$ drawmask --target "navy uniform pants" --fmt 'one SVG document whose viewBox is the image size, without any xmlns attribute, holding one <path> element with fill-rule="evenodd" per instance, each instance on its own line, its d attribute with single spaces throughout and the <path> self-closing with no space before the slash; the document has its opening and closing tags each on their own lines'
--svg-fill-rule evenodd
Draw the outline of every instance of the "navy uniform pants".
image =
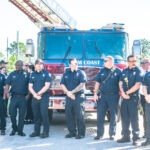
<svg viewBox="0 0 150 150">
<path fill-rule="evenodd" d="M 23 132 L 24 122 L 24 120 L 26 112 L 26 101 L 25 96 L 21 95 L 13 95 L 10 101 L 10 104 L 9 111 L 12 124 L 12 127 L 14 131 Z M 18 124 L 16 120 L 17 115 L 17 111 L 19 108 L 19 115 Z"/>
<path fill-rule="evenodd" d="M 76 100 L 73 100 L 68 97 L 66 97 L 65 113 L 66 117 L 66 121 L 69 132 L 69 133 L 74 134 L 78 133 L 78 135 L 82 135 L 85 136 L 85 128 L 84 113 L 84 109 L 83 104 L 84 100 L 85 100 L 83 95 L 77 95 L 75 99 Z"/>
<path fill-rule="evenodd" d="M 48 134 L 49 134 L 49 120 L 48 113 L 49 99 L 49 95 L 50 94 L 46 93 L 44 94 L 43 94 L 41 99 L 40 100 L 36 100 L 34 97 L 32 100 L 32 107 L 34 122 L 34 132 L 38 134 L 40 134 L 40 131 L 41 123 L 43 123 L 43 133 Z"/>
<path fill-rule="evenodd" d="M 145 109 L 146 121 L 146 137 L 149 142 L 150 140 L 150 103 L 147 103 L 146 101 L 145 105 Z"/>
<path fill-rule="evenodd" d="M 144 130 L 144 134 L 145 136 L 146 128 L 146 122 L 145 109 L 146 99 L 145 101 L 145 96 L 141 94 L 140 96 L 141 100 L 141 104 L 143 111 L 143 124 Z"/>
<path fill-rule="evenodd" d="M 131 123 L 132 130 L 133 140 L 137 140 L 135 139 L 139 138 L 139 124 L 138 111 L 139 97 L 137 96 L 130 96 L 130 99 L 125 100 L 124 98 L 121 105 L 121 112 L 122 128 L 122 135 L 126 138 L 130 138 L 130 129 L 129 131 L 130 123 Z"/>
<path fill-rule="evenodd" d="M 6 126 L 5 112 L 5 104 L 3 103 L 5 103 L 1 95 L 0 97 L 0 118 L 1 126 L 1 130 L 5 130 Z"/>
<path fill-rule="evenodd" d="M 109 109 L 110 113 L 110 120 L 109 135 L 111 136 L 116 134 L 116 130 L 117 118 L 118 106 L 119 98 L 119 94 L 101 94 L 101 98 L 98 100 L 97 105 L 97 135 L 99 136 L 103 136 L 104 132 L 104 126 L 106 113 Z"/>
</svg>

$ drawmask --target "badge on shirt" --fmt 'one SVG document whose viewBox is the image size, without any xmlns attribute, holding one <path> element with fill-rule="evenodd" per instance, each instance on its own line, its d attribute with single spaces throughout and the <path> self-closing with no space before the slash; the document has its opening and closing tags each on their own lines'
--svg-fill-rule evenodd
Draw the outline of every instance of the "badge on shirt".
<svg viewBox="0 0 150 150">
<path fill-rule="evenodd" d="M 51 76 L 50 72 L 49 74 L 48 74 L 50 78 Z"/>
<path fill-rule="evenodd" d="M 133 72 L 133 75 L 136 75 L 136 72 Z"/>
<path fill-rule="evenodd" d="M 41 75 L 44 77 L 45 77 L 45 74 Z"/>
<path fill-rule="evenodd" d="M 13 79 L 17 78 L 15 77 L 17 76 L 12 76 Z"/>
<path fill-rule="evenodd" d="M 27 76 L 27 73 L 26 72 L 23 73 L 26 79 Z"/>
</svg>

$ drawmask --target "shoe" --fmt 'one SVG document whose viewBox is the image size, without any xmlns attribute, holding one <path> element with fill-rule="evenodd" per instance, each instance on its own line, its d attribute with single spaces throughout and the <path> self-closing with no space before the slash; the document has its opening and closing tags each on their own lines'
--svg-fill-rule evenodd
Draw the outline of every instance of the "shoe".
<svg viewBox="0 0 150 150">
<path fill-rule="evenodd" d="M 81 139 L 85 137 L 84 135 L 78 135 L 74 138 L 77 139 Z"/>
<path fill-rule="evenodd" d="M 23 132 L 18 132 L 18 135 L 21 136 L 25 136 L 27 135 Z"/>
<path fill-rule="evenodd" d="M 1 130 L 1 135 L 5 135 L 5 130 Z"/>
<path fill-rule="evenodd" d="M 66 135 L 65 138 L 69 138 L 76 137 L 76 134 L 72 134 L 70 133 Z"/>
<path fill-rule="evenodd" d="M 45 138 L 49 137 L 49 134 L 45 133 L 42 133 L 40 136 L 40 138 Z"/>
<path fill-rule="evenodd" d="M 103 137 L 102 136 L 98 136 L 98 134 L 95 138 L 94 136 L 94 140 L 99 140 Z"/>
<path fill-rule="evenodd" d="M 150 145 L 150 140 L 147 140 L 140 145 L 142 146 L 146 146 Z"/>
<path fill-rule="evenodd" d="M 115 136 L 113 134 L 111 137 L 110 135 L 110 140 L 114 140 L 115 138 Z"/>
<path fill-rule="evenodd" d="M 36 137 L 41 135 L 35 132 L 32 133 L 28 136 L 32 137 Z"/>
<path fill-rule="evenodd" d="M 10 136 L 11 136 L 15 135 L 17 131 L 13 130 L 12 131 L 10 134 Z"/>
<path fill-rule="evenodd" d="M 133 140 L 133 141 L 132 145 L 136 145 L 135 146 L 139 145 L 139 142 L 140 138 L 138 137 L 134 139 Z"/>
<path fill-rule="evenodd" d="M 123 143 L 130 142 L 130 138 L 128 138 L 122 137 L 121 139 L 117 140 L 117 143 Z"/>
</svg>

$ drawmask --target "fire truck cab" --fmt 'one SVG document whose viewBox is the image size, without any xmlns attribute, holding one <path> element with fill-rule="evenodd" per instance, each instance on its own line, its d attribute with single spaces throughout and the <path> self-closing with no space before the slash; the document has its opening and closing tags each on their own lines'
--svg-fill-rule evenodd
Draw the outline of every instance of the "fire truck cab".
<svg viewBox="0 0 150 150">
<path fill-rule="evenodd" d="M 65 95 L 62 90 L 60 86 L 60 81 L 65 70 L 65 69 L 69 67 L 68 60 L 71 58 L 77 58 L 79 68 L 85 71 L 86 75 L 87 75 L 86 92 L 85 91 L 86 99 L 84 105 L 86 111 L 92 111 L 96 109 L 96 104 L 93 100 L 93 93 L 94 81 L 95 77 L 100 69 L 103 65 L 104 57 L 110 55 L 114 57 L 115 61 L 115 65 L 120 68 L 123 69 L 126 65 L 125 61 L 128 54 L 128 35 L 123 29 L 123 24 L 110 24 L 100 29 L 93 29 L 84 31 L 82 30 L 63 28 L 50 28 L 44 27 L 38 34 L 38 58 L 40 58 L 44 61 L 45 67 L 51 74 L 52 82 L 51 82 L 49 102 L 49 109 L 64 110 L 65 108 Z"/>
</svg>

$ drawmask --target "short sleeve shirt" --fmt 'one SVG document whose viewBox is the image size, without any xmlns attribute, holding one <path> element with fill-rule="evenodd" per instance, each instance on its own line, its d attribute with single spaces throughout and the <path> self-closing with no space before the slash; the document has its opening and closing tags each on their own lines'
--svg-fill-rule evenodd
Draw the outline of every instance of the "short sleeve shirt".
<svg viewBox="0 0 150 150">
<path fill-rule="evenodd" d="M 136 67 L 132 69 L 127 68 L 122 71 L 120 82 L 121 80 L 123 83 L 123 90 L 126 91 L 130 89 L 132 87 L 138 82 L 142 82 L 142 78 L 141 73 L 139 69 L 139 68 Z M 139 89 L 133 93 L 134 95 L 134 93 L 138 93 L 139 91 Z"/>
<path fill-rule="evenodd" d="M 33 84 L 33 88 L 35 92 L 39 92 L 45 85 L 46 82 L 49 82 L 50 84 L 51 80 L 51 74 L 48 72 L 44 70 L 43 70 L 39 72 L 36 71 L 32 73 L 30 79 L 29 83 Z M 44 93 L 49 92 L 49 90 L 48 90 Z"/>
<path fill-rule="evenodd" d="M 150 72 L 147 72 L 145 75 L 144 81 L 143 84 L 144 85 L 147 87 L 147 93 L 150 94 Z"/>
<path fill-rule="evenodd" d="M 6 80 L 6 84 L 10 86 L 11 86 L 11 90 L 10 91 L 12 95 L 27 95 L 28 93 L 28 89 L 29 77 L 29 73 L 24 70 L 19 71 L 21 72 L 17 71 L 14 71 L 10 73 Z"/>
<path fill-rule="evenodd" d="M 69 91 L 71 91 L 77 87 L 80 83 L 86 83 L 87 79 L 86 80 L 86 76 L 84 72 L 84 71 L 78 69 L 77 71 L 72 72 L 71 69 L 67 69 L 63 75 L 62 80 L 61 78 L 61 83 L 59 84 L 64 84 Z M 80 91 L 79 90 L 78 94 L 80 93 L 84 93 L 84 89 Z"/>
<path fill-rule="evenodd" d="M 95 81 L 100 83 L 100 91 L 103 92 L 109 93 L 110 92 L 115 93 L 119 93 L 119 82 L 121 74 L 121 70 L 117 68 L 115 68 L 109 69 L 104 67 L 104 68 L 101 69 L 97 75 L 95 79 Z"/>
</svg>

